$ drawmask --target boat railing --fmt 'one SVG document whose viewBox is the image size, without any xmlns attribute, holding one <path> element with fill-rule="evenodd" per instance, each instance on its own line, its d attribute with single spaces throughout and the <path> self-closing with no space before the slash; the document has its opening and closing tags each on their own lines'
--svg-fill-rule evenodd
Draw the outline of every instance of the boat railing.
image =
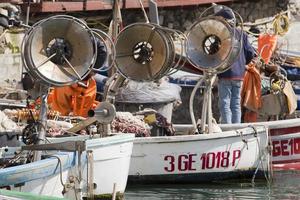
<svg viewBox="0 0 300 200">
<path fill-rule="evenodd" d="M 41 151 L 47 151 L 51 150 L 58 151 L 66 151 L 70 152 L 75 151 L 82 152 L 86 150 L 86 141 L 68 141 L 64 142 L 56 143 L 45 144 L 41 144 L 26 146 L 22 146 L 21 148 L 22 150 Z"/>
</svg>

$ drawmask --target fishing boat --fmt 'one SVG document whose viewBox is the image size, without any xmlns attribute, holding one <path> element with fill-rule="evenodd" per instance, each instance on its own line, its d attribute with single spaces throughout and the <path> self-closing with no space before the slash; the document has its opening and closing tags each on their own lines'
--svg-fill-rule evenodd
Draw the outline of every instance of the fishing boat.
<svg viewBox="0 0 300 200">
<path fill-rule="evenodd" d="M 242 174 L 244 175 L 248 173 L 249 177 L 253 176 L 253 171 L 257 165 L 253 165 L 255 158 L 260 158 L 256 153 L 255 148 L 267 149 L 271 150 L 270 164 L 273 170 L 300 170 L 300 153 L 299 149 L 300 137 L 300 118 L 292 119 L 252 123 L 230 124 L 220 124 L 221 133 L 217 133 L 200 135 L 182 135 L 188 133 L 193 129 L 193 125 L 181 124 L 174 125 L 176 136 L 163 136 L 155 137 L 135 138 L 132 157 L 130 166 L 129 179 L 130 182 L 184 182 L 204 182 L 230 178 L 235 178 Z M 267 129 L 266 134 L 270 136 L 266 144 L 266 139 L 262 138 L 263 142 L 255 140 L 253 127 L 263 127 Z M 223 152 L 228 152 L 231 164 L 229 168 L 220 167 L 220 155 L 228 155 Z M 253 142 L 247 142 L 248 148 L 237 153 L 245 144 L 245 133 L 243 137 L 240 136 L 240 130 L 251 132 L 248 136 L 248 140 L 252 137 Z M 238 163 L 233 160 L 239 154 L 238 158 L 247 162 L 240 162 L 235 166 L 232 165 Z M 257 142 L 266 145 L 259 147 L 254 145 Z M 259 164 L 259 159 L 255 161 Z M 264 138 L 269 136 L 260 136 Z M 230 151 L 227 150 L 230 145 Z"/>
<path fill-rule="evenodd" d="M 297 126 L 298 121 L 282 121 L 282 123 L 272 122 L 269 124 L 262 123 L 254 124 L 249 128 L 249 124 L 241 125 L 241 127 L 237 127 L 229 125 L 227 130 L 222 126 L 216 132 L 212 130 L 214 124 L 212 120 L 212 87 L 217 74 L 227 70 L 232 64 L 238 56 L 240 46 L 234 44 L 239 44 L 231 30 L 226 24 L 213 17 L 203 17 L 191 26 L 186 35 L 187 41 L 185 54 L 187 59 L 192 66 L 203 73 L 203 77 L 197 78 L 197 82 L 191 95 L 195 95 L 197 89 L 203 85 L 204 91 L 203 95 L 201 122 L 197 124 L 195 117 L 191 112 L 191 125 L 174 125 L 175 131 L 175 136 L 166 136 L 137 138 L 134 142 L 133 152 L 131 161 L 129 177 L 129 182 L 148 183 L 172 183 L 189 182 L 193 183 L 206 182 L 231 178 L 237 178 L 241 175 L 247 178 L 259 177 L 257 171 L 263 172 L 260 177 L 267 177 L 264 175 L 271 167 L 271 158 L 266 158 L 270 149 L 269 132 L 274 134 L 273 140 L 277 150 L 282 147 L 286 155 L 286 141 L 279 141 L 279 147 L 275 138 L 275 131 L 279 134 L 285 133 L 277 131 L 284 129 L 283 124 L 290 124 L 286 130 L 289 134 L 292 128 Z M 220 46 L 218 53 L 210 52 L 205 52 L 204 42 L 212 35 L 222 38 L 227 34 L 231 41 L 228 45 L 222 44 L 217 44 Z M 125 72 L 121 65 L 116 67 L 128 78 L 140 80 L 140 76 L 130 74 Z M 193 108 L 193 97 L 191 97 L 190 104 L 190 112 Z M 274 162 L 279 161 L 273 149 Z M 221 31 L 217 30 L 217 22 L 220 27 L 225 27 Z M 222 54 L 223 53 L 220 49 L 228 49 L 228 53 Z M 262 159 L 261 152 L 264 152 L 265 159 Z M 194 134 L 196 131 L 205 134 Z M 188 115 L 183 115 L 182 118 L 186 117 Z M 194 135 L 188 135 L 189 132 Z M 144 75 L 141 70 L 140 74 Z"/>
<path fill-rule="evenodd" d="M 56 141 L 52 140 L 50 144 L 31 146 L 24 146 L 22 150 L 49 150 L 42 156 L 42 160 L 10 167 L 4 168 L 0 170 L 0 186 L 8 189 L 41 195 L 45 195 L 55 197 L 64 197 L 72 199 L 86 197 L 117 194 L 122 195 L 125 191 L 132 149 L 134 134 L 118 134 L 110 137 L 89 139 L 86 137 L 72 137 L 60 138 Z M 7 147 L 7 154 L 14 152 L 16 147 L 11 150 Z M 50 152 L 54 149 L 54 153 Z"/>
<path fill-rule="evenodd" d="M 242 129 L 249 127 L 264 127 L 269 130 L 265 132 L 269 137 L 269 144 L 264 147 L 271 150 L 270 164 L 273 170 L 289 170 L 300 169 L 299 145 L 300 137 L 300 118 L 294 118 L 292 119 L 269 121 L 265 121 L 253 123 L 229 124 L 218 124 L 219 130 L 217 134 L 215 133 L 200 135 L 187 135 L 191 133 L 193 134 L 195 129 L 193 124 L 174 124 L 175 136 L 167 136 L 153 137 L 137 138 L 134 143 L 132 158 L 130 168 L 129 181 L 136 182 L 194 182 L 213 181 L 216 179 L 227 179 L 226 173 L 234 176 L 234 170 L 230 171 L 226 171 L 222 168 L 218 167 L 218 153 L 226 151 L 226 146 L 234 141 L 223 138 L 225 133 L 232 131 L 232 133 L 237 133 Z M 212 161 L 211 167 L 215 165 L 216 168 L 207 168 L 203 163 L 207 157 L 208 153 L 210 153 L 211 158 L 216 160 Z M 200 168 L 192 168 L 195 170 L 187 170 L 181 166 L 189 165 L 195 165 Z M 251 153 L 245 153 L 247 159 L 251 159 Z M 220 145 L 215 141 L 224 141 L 224 146 Z M 169 166 L 172 170 L 167 172 Z M 210 172 L 208 177 L 205 172 Z M 241 169 L 239 172 L 246 172 Z M 218 176 L 219 173 L 224 176 Z M 209 137 L 210 141 L 206 141 Z M 152 149 L 160 149 L 158 151 Z M 154 164 L 153 160 L 157 161 Z M 194 139 L 199 141 L 195 142 Z"/>
<path fill-rule="evenodd" d="M 184 135 L 179 135 L 175 130 L 175 136 L 163 136 L 136 138 L 134 142 L 129 175 L 129 182 L 134 183 L 197 183 L 240 178 L 254 178 L 268 177 L 270 169 L 268 147 L 268 128 L 261 126 L 250 127 L 228 131 L 212 131 L 211 92 L 213 81 L 217 73 L 224 71 L 229 68 L 239 54 L 240 43 L 233 36 L 232 29 L 225 22 L 213 17 L 203 17 L 193 24 L 184 38 L 177 53 L 179 61 L 174 58 L 177 57 L 168 53 L 164 55 L 154 54 L 161 49 L 149 49 L 148 42 L 150 47 L 165 46 L 165 52 L 174 52 L 174 45 L 166 41 L 175 41 L 168 29 L 150 24 L 133 24 L 123 29 L 116 41 L 116 67 L 125 78 L 136 81 L 158 81 L 161 77 L 166 76 L 181 68 L 180 61 L 185 61 L 183 53 L 190 63 L 190 57 L 194 58 L 192 63 L 204 71 L 205 91 L 203 95 L 206 99 L 204 115 L 201 119 L 201 128 L 206 134 L 197 134 L 193 131 L 189 134 L 189 130 L 185 128 Z M 212 35 L 227 41 L 223 43 L 211 44 L 211 49 L 217 46 L 216 52 L 205 52 L 204 44 L 208 43 Z M 142 62 L 136 61 L 135 56 L 121 56 L 134 54 L 133 49 L 140 43 L 146 43 L 139 52 L 137 57 L 145 58 Z M 152 37 L 167 37 L 152 41 Z M 162 60 L 160 65 L 150 60 Z M 149 54 L 142 53 L 147 50 L 155 53 Z M 142 30 L 145 34 L 139 37 Z M 179 39 L 181 34 L 177 33 Z M 204 32 L 202 27 L 206 27 Z"/>
<path fill-rule="evenodd" d="M 26 91 L 40 100 L 38 119 L 34 117 L 33 110 L 29 110 L 31 120 L 25 119 L 25 126 L 16 137 L 16 142 L 21 141 L 20 134 L 24 143 L 11 147 L 1 144 L 2 149 L 0 157 L 3 163 L 0 173 L 0 187 L 41 195 L 57 197 L 65 197 L 71 199 L 93 198 L 99 195 L 123 195 L 126 186 L 134 136 L 133 134 L 111 134 L 108 127 L 115 115 L 115 110 L 113 106 L 104 102 L 94 110 L 94 116 L 80 121 L 83 125 L 76 123 L 79 127 L 75 132 L 70 131 L 72 136 L 47 139 L 46 134 L 48 125 L 48 108 L 47 97 L 49 87 L 60 87 L 78 83 L 84 80 L 89 73 L 94 69 L 97 53 L 96 38 L 105 45 L 110 38 L 103 31 L 90 29 L 82 20 L 66 15 L 59 15 L 42 20 L 26 28 L 21 47 L 21 60 L 29 79 L 34 80 L 36 85 Z M 55 42 L 59 38 L 66 42 L 68 49 L 64 48 L 59 56 L 64 62 L 50 59 L 59 54 L 55 52 L 51 55 L 46 53 L 47 42 L 51 43 L 54 51 L 59 50 Z M 87 133 L 87 126 L 94 124 L 93 132 Z M 72 52 L 69 57 L 65 57 L 66 50 Z M 61 69 L 67 65 L 72 72 Z M 85 135 L 75 134 L 81 130 L 85 131 Z M 87 105 L 82 101 L 82 107 Z M 89 124 L 84 126 L 90 118 Z M 66 34 L 71 31 L 75 34 Z M 5 135 L 10 138 L 12 134 Z M 26 80 L 27 86 L 31 85 Z M 55 31 L 49 31 L 55 27 Z M 47 69 L 41 71 L 37 69 Z M 5 100 L 5 105 L 9 104 Z"/>
</svg>

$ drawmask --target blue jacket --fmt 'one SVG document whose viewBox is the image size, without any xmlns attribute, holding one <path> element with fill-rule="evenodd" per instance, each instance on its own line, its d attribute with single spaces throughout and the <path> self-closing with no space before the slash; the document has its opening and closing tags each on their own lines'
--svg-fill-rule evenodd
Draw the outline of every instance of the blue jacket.
<svg viewBox="0 0 300 200">
<path fill-rule="evenodd" d="M 248 35 L 240 30 L 237 30 L 236 33 L 237 33 L 236 36 L 239 40 L 242 33 L 242 42 L 243 46 L 237 59 L 228 70 L 222 73 L 218 74 L 218 78 L 221 79 L 228 79 L 243 80 L 244 75 L 246 67 L 246 65 L 250 63 L 253 58 L 254 58 L 255 54 L 254 48 L 252 47 L 248 39 Z"/>
</svg>

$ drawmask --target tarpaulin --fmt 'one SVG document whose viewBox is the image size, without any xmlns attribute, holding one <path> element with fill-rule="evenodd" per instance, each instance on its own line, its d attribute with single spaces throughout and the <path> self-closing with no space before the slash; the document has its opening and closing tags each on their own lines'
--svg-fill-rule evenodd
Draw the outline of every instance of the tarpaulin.
<svg viewBox="0 0 300 200">
<path fill-rule="evenodd" d="M 261 106 L 261 79 L 259 71 L 256 67 L 255 63 L 250 63 L 247 68 L 244 78 L 243 85 L 241 93 L 241 104 L 245 109 L 246 107 L 246 111 L 244 114 L 244 122 L 255 122 L 257 119 L 257 112 L 258 110 Z"/>
<path fill-rule="evenodd" d="M 258 38 L 258 52 L 259 54 L 266 64 L 268 64 L 276 47 L 277 43 L 277 35 L 267 34 L 260 34 Z"/>
</svg>

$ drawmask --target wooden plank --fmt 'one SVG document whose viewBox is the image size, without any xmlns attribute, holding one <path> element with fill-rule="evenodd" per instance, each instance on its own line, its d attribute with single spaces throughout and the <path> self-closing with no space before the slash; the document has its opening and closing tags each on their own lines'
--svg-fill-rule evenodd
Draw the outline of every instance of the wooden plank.
<svg viewBox="0 0 300 200">
<path fill-rule="evenodd" d="M 71 2 L 62 1 L 60 2 L 43 2 L 37 5 L 32 7 L 31 10 L 33 12 L 66 12 L 85 11 L 105 10 L 109 10 L 112 9 L 112 4 L 110 1 L 96 0 L 89 0 L 91 1 Z"/>
<path fill-rule="evenodd" d="M 44 1 L 38 4 L 31 4 L 31 12 L 69 12 L 84 11 L 107 10 L 111 10 L 113 6 L 113 0 L 88 0 L 86 1 L 79 1 L 75 2 L 69 1 L 57 1 L 53 2 L 49 1 Z M 156 0 L 158 7 L 167 7 L 190 6 L 203 4 L 218 3 L 234 1 L 235 0 Z M 135 9 L 140 8 L 139 0 L 120 0 L 120 7 L 123 9 Z M 142 0 L 144 7 L 149 7 L 148 0 Z M 24 5 L 26 5 L 26 1 L 24 0 Z M 16 1 L 22 1 L 20 0 L 13 0 Z M 10 2 L 9 0 L 4 1 Z"/>
<path fill-rule="evenodd" d="M 1 0 L 0 3 L 9 3 L 16 4 L 27 3 L 25 1 L 19 0 Z"/>
<path fill-rule="evenodd" d="M 184 6 L 188 6 L 204 4 L 214 3 L 229 2 L 234 0 L 156 0 L 158 7 L 173 7 Z M 125 8 L 140 8 L 140 6 L 139 1 L 127 0 L 125 2 Z M 149 7 L 148 0 L 142 0 L 144 7 Z"/>
<path fill-rule="evenodd" d="M 53 150 L 58 151 L 56 150 L 63 151 L 71 151 L 69 152 L 78 151 L 84 151 L 86 150 L 86 146 L 85 141 L 65 141 L 67 142 L 55 143 L 45 144 L 41 144 L 26 146 L 22 146 L 21 149 L 24 150 L 34 150 L 41 151 L 45 150 L 50 151 L 48 150 Z"/>
<path fill-rule="evenodd" d="M 68 132 L 77 133 L 79 131 L 84 129 L 88 126 L 96 122 L 97 121 L 96 118 L 92 117 L 91 118 L 87 118 L 86 120 L 80 122 L 73 127 L 69 129 L 68 128 Z"/>
</svg>

